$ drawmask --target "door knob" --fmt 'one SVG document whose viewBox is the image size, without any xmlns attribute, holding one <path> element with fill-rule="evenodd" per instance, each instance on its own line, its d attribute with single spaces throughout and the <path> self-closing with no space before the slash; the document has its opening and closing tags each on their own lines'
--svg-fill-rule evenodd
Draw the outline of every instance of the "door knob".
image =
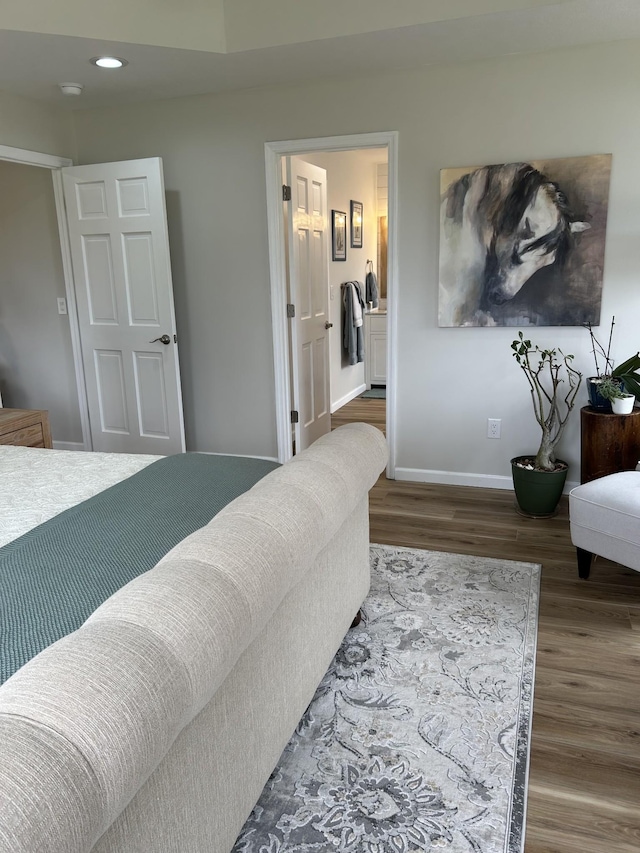
<svg viewBox="0 0 640 853">
<path fill-rule="evenodd" d="M 327 330 L 333 327 L 333 323 L 327 321 L 326 323 L 325 321 L 325 329 L 327 329 Z"/>
<path fill-rule="evenodd" d="M 167 334 L 163 334 L 163 335 L 149 342 L 151 343 L 160 342 L 165 345 L 169 344 L 171 340 L 170 336 Z"/>
</svg>

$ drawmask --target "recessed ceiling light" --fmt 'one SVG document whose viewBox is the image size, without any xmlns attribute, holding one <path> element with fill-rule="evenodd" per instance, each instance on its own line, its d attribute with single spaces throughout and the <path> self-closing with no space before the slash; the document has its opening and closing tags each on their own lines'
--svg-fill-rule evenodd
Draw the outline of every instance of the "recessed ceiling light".
<svg viewBox="0 0 640 853">
<path fill-rule="evenodd" d="M 95 57 L 90 60 L 92 64 L 102 68 L 119 68 L 128 64 L 126 60 L 120 58 L 109 56 L 103 56 L 99 57 Z"/>
</svg>

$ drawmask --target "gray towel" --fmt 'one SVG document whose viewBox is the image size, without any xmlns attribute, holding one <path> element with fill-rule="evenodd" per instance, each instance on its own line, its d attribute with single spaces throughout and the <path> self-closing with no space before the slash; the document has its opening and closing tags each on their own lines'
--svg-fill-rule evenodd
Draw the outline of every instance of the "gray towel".
<svg viewBox="0 0 640 853">
<path fill-rule="evenodd" d="M 366 274 L 365 284 L 366 296 L 365 302 L 371 303 L 371 308 L 378 308 L 379 303 L 377 279 L 375 274 L 372 270 Z"/>
<path fill-rule="evenodd" d="M 346 352 L 349 364 L 354 365 L 364 360 L 364 339 L 362 326 L 356 326 L 353 309 L 355 296 L 363 310 L 364 304 L 362 296 L 362 287 L 359 282 L 346 282 L 342 285 L 343 311 L 343 347 Z"/>
</svg>

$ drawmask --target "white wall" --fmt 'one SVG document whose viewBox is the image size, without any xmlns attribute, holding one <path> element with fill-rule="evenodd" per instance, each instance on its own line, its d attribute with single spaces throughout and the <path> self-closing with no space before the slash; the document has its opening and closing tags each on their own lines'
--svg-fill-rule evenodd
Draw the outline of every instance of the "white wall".
<svg viewBox="0 0 640 853">
<path fill-rule="evenodd" d="M 328 203 L 329 218 L 333 209 L 345 212 L 349 224 L 351 199 L 363 203 L 363 245 L 361 249 L 351 248 L 350 223 L 347 228 L 347 261 L 329 261 L 330 311 L 330 320 L 333 324 L 330 336 L 331 370 L 331 410 L 334 411 L 362 391 L 365 382 L 364 362 L 350 366 L 342 345 L 342 301 L 341 284 L 346 281 L 357 280 L 364 285 L 366 259 L 372 259 L 376 263 L 377 229 L 375 203 L 375 162 L 386 158 L 386 151 L 347 151 L 319 153 L 304 155 L 303 159 L 325 169 L 327 173 Z"/>
<path fill-rule="evenodd" d="M 511 356 L 512 328 L 437 328 L 439 170 L 444 167 L 613 152 L 613 164 L 602 315 L 605 324 L 614 312 L 618 321 L 614 353 L 619 360 L 638 350 L 640 243 L 640 42 L 628 41 L 548 53 L 429 67 L 417 71 L 192 98 L 75 114 L 81 162 L 158 155 L 165 161 L 182 363 L 184 367 L 187 427 L 191 448 L 276 455 L 263 141 L 387 130 L 399 130 L 399 201 L 397 381 L 397 461 L 401 475 L 494 483 L 493 477 L 509 477 L 509 457 L 529 451 L 539 442 L 527 387 Z M 591 372 L 586 332 L 579 328 L 542 328 L 531 333 L 534 340 L 575 353 L 579 368 Z M 579 417 L 576 411 L 560 451 L 572 464 L 579 461 Z M 503 418 L 502 440 L 485 438 L 487 417 Z"/>
<path fill-rule="evenodd" d="M 51 174 L 48 169 L 0 162 L 0 319 L 0 387 L 5 407 L 48 410 L 54 441 L 82 442 L 82 436 L 69 329 L 68 316 L 58 315 L 56 299 L 65 296 L 65 290 Z"/>
<path fill-rule="evenodd" d="M 71 115 L 55 106 L 14 96 L 0 90 L 0 145 L 15 147 L 60 156 L 73 158 L 75 150 L 73 128 L 73 121 Z"/>
</svg>

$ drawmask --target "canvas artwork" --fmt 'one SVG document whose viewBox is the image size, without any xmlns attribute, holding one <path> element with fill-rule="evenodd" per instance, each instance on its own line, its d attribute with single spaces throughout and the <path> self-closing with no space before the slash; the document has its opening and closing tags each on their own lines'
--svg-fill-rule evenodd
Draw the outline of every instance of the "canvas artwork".
<svg viewBox="0 0 640 853">
<path fill-rule="evenodd" d="M 611 161 L 611 154 L 441 170 L 439 326 L 541 326 L 599 324 Z"/>
</svg>

